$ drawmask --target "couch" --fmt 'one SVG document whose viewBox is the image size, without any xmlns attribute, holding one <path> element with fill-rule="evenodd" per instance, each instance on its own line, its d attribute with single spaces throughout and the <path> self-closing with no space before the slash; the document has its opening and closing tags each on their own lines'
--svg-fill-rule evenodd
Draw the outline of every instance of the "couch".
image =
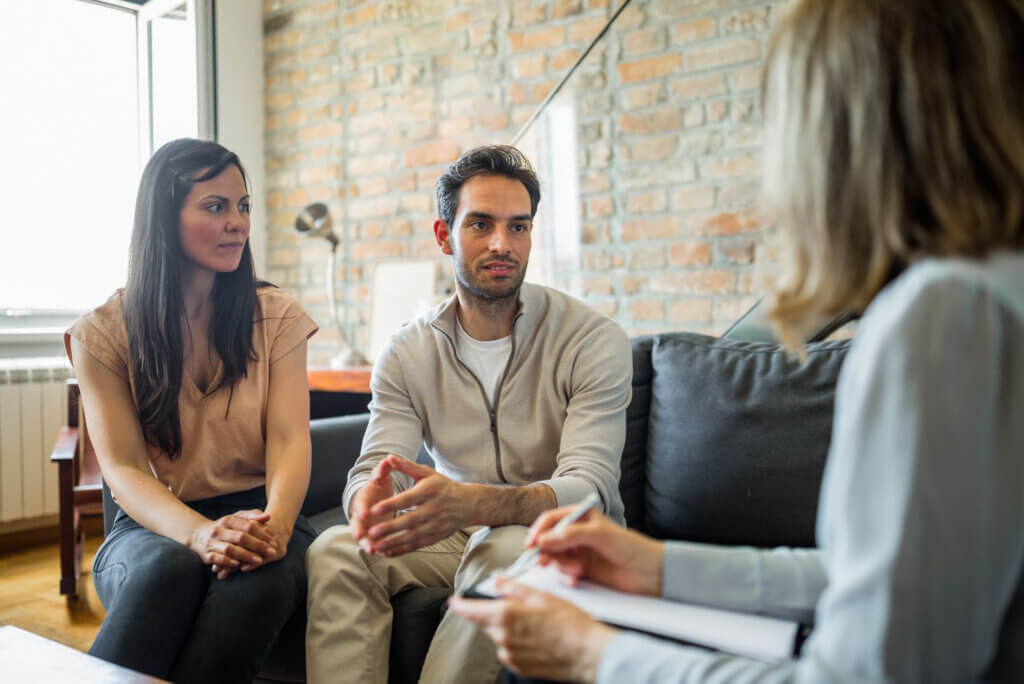
<svg viewBox="0 0 1024 684">
<path fill-rule="evenodd" d="M 818 493 L 830 437 L 835 385 L 849 341 L 809 343 L 804 363 L 772 343 L 709 337 L 691 332 L 633 337 L 633 398 L 627 410 L 627 429 L 620 484 L 628 526 L 660 538 L 763 547 L 813 547 Z M 369 414 L 311 420 L 313 472 L 303 511 L 318 532 L 347 520 L 339 504 L 348 470 L 357 458 Z M 403 645 L 391 650 L 391 682 L 415 682 L 449 592 L 444 589 L 412 589 L 395 597 L 392 641 Z M 303 682 L 305 611 L 296 611 L 265 664 L 259 681 Z M 430 464 L 423 449 L 418 460 Z"/>
<path fill-rule="evenodd" d="M 620 484 L 628 526 L 656 537 L 735 545 L 813 547 L 819 485 L 830 440 L 835 384 L 850 341 L 815 342 L 808 345 L 806 362 L 801 362 L 774 344 L 708 337 L 690 332 L 633 337 L 633 397 L 627 411 L 627 431 Z M 347 471 L 357 457 L 368 414 L 312 421 L 314 472 L 304 511 L 318 531 L 345 520 L 339 502 Z M 395 597 L 392 641 L 403 645 L 391 653 L 391 682 L 415 682 L 449 592 L 443 589 L 413 589 Z M 264 674 L 279 681 L 301 681 L 303 615 L 297 615 L 264 668 Z M 422 450 L 418 460 L 430 462 Z"/>
</svg>

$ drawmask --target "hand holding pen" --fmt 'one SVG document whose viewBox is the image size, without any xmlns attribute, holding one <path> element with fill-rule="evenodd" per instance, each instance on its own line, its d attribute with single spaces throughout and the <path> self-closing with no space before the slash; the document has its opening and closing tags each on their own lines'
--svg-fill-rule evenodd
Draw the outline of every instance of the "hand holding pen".
<svg viewBox="0 0 1024 684">
<path fill-rule="evenodd" d="M 574 507 L 567 507 L 549 512 L 568 511 L 565 515 L 560 517 L 554 524 L 551 530 L 552 533 L 564 531 L 571 525 L 581 519 L 601 502 L 600 497 L 595 493 L 591 493 Z M 499 574 L 506 578 L 513 578 L 518 577 L 537 564 L 540 557 L 541 551 L 539 547 L 533 546 L 520 555 L 513 564 Z M 531 547 L 531 540 L 536 540 L 535 529 L 544 516 L 542 514 L 531 528 L 526 541 L 528 547 Z"/>
<path fill-rule="evenodd" d="M 530 549 L 538 551 L 537 561 L 541 565 L 553 564 L 575 584 L 581 578 L 631 593 L 656 596 L 661 596 L 664 555 L 663 543 L 619 526 L 598 511 L 583 510 L 576 516 L 577 507 L 564 507 L 543 513 L 535 522 L 527 535 L 526 544 Z"/>
</svg>

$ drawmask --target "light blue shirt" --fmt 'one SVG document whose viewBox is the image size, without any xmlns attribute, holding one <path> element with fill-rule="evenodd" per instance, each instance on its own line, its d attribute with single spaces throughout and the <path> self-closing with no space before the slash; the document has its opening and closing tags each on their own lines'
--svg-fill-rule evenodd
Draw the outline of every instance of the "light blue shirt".
<svg viewBox="0 0 1024 684">
<path fill-rule="evenodd" d="M 833 436 L 820 497 L 817 537 L 820 550 L 728 548 L 670 542 L 665 556 L 664 595 L 669 598 L 797 619 L 815 616 L 816 627 L 799 660 L 774 664 L 682 646 L 624 631 L 612 639 L 598 671 L 598 682 L 861 682 L 1024 681 L 1024 273 L 1024 252 L 995 255 L 984 261 L 932 260 L 914 265 L 881 292 L 865 314 L 838 382 Z"/>
</svg>

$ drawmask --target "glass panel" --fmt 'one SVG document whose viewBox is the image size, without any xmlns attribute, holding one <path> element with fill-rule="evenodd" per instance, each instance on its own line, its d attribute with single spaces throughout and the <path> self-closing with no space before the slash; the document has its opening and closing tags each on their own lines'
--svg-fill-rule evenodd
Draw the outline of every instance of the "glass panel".
<svg viewBox="0 0 1024 684">
<path fill-rule="evenodd" d="M 187 4 L 183 3 L 162 15 L 151 20 L 149 28 L 152 146 L 153 151 L 166 142 L 181 137 L 197 137 L 199 133 L 197 92 L 197 62 L 195 20 L 189 14 Z"/>
<path fill-rule="evenodd" d="M 761 293 L 758 272 L 772 264 L 764 242 L 771 229 L 756 212 L 761 134 L 758 86 L 764 39 L 783 2 L 767 0 L 754 8 L 742 0 L 702 3 L 667 0 L 633 0 L 529 128 L 517 145 L 537 164 L 543 192 L 528 279 L 569 291 L 623 323 L 631 335 L 679 329 L 720 334 L 756 302 Z M 608 9 L 609 17 L 624 1 L 613 0 Z M 513 12 L 542 4 L 515 4 Z"/>
<path fill-rule="evenodd" d="M 541 201 L 535 223 L 542 228 L 534 234 L 527 280 L 579 295 L 581 290 L 578 266 L 580 255 L 580 201 L 577 156 L 578 143 L 576 113 L 576 94 L 568 87 L 552 100 L 517 145 L 536 165 L 541 184 Z"/>
<path fill-rule="evenodd" d="M 0 107 L 0 186 L 6 199 L 0 229 L 0 314 L 9 309 L 83 310 L 98 305 L 124 282 L 135 192 L 138 179 L 137 55 L 135 14 L 90 3 L 62 0 L 4 3 L 4 16 L 0 26 L 0 88 L 10 106 Z"/>
</svg>

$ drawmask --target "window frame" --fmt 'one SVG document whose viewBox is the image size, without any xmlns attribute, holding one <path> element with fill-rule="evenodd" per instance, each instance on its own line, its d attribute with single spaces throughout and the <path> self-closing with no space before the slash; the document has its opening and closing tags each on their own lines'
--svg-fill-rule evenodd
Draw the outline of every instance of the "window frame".
<svg viewBox="0 0 1024 684">
<path fill-rule="evenodd" d="M 196 38 L 197 136 L 203 139 L 216 140 L 216 82 L 214 28 L 214 0 L 150 0 L 139 8 L 136 17 L 138 60 L 139 133 L 140 169 L 156 149 L 153 143 L 152 88 L 152 59 L 151 22 L 184 3 L 188 15 L 194 18 Z"/>
</svg>

